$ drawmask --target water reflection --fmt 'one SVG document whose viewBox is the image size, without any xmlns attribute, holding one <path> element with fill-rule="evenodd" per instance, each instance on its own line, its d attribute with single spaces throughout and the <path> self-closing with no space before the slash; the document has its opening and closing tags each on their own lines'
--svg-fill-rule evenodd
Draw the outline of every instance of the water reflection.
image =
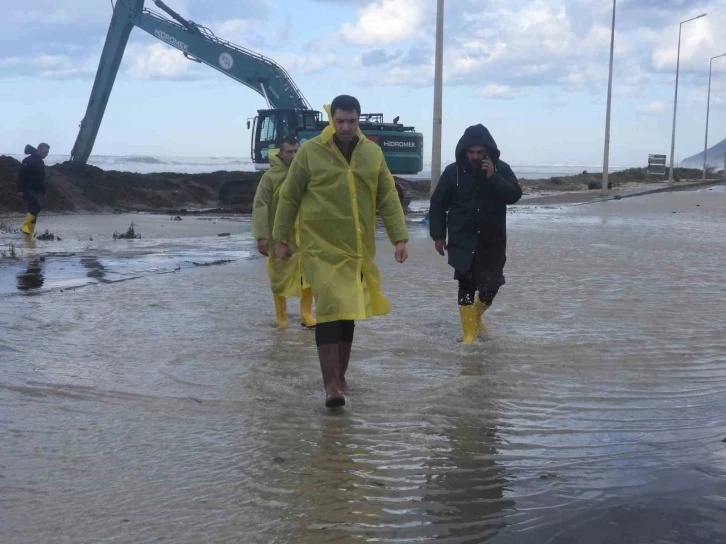
<svg viewBox="0 0 726 544">
<path fill-rule="evenodd" d="M 436 539 L 483 542 L 496 536 L 506 526 L 505 515 L 514 509 L 515 502 L 504 497 L 508 480 L 504 466 L 497 462 L 498 452 L 496 445 L 498 439 L 496 429 L 488 416 L 479 421 L 473 421 L 457 416 L 447 418 L 451 425 L 442 436 L 443 441 L 438 455 L 431 458 L 427 465 L 428 475 L 423 499 L 433 523 L 437 526 Z"/>
<path fill-rule="evenodd" d="M 480 378 L 486 370 L 480 356 L 474 355 L 462 358 L 460 376 L 469 380 L 459 394 L 462 410 L 452 408 L 450 403 L 443 411 L 445 416 L 439 435 L 439 445 L 436 455 L 430 457 L 426 464 L 427 478 L 423 500 L 428 514 L 437 528 L 436 539 L 457 542 L 483 542 L 495 537 L 506 526 L 505 515 L 514 510 L 515 502 L 505 496 L 509 479 L 496 445 L 501 442 L 498 433 L 500 414 L 492 400 L 493 396 L 489 382 Z M 464 411 L 468 408 L 475 408 L 476 415 L 472 416 Z"/>
<path fill-rule="evenodd" d="M 357 417 L 345 411 L 322 416 L 317 438 L 313 440 L 309 467 L 295 485 L 302 513 L 299 519 L 298 535 L 301 542 L 347 542 L 353 539 L 371 542 L 392 542 L 427 540 L 444 540 L 452 542 L 482 542 L 494 537 L 506 526 L 505 516 L 514 509 L 515 503 L 506 496 L 508 478 L 504 466 L 498 462 L 496 415 L 491 406 L 484 406 L 475 419 L 458 413 L 440 414 L 438 408 L 427 414 L 402 414 L 392 420 L 390 414 L 381 414 L 380 420 Z"/>
<path fill-rule="evenodd" d="M 86 276 L 90 278 L 97 279 L 100 281 L 104 280 L 106 273 L 106 269 L 104 265 L 99 261 L 97 257 L 93 256 L 81 257 L 81 263 L 84 267 L 88 269 Z"/>
<path fill-rule="evenodd" d="M 45 281 L 44 271 L 45 257 L 32 257 L 28 259 L 26 269 L 23 271 L 18 273 L 16 277 L 17 283 L 17 288 L 19 291 L 28 292 L 42 288 Z"/>
</svg>

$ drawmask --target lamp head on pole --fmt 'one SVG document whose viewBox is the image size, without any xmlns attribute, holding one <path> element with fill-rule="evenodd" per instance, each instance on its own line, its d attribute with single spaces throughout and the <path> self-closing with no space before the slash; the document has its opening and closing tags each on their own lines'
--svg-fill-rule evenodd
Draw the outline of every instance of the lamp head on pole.
<svg viewBox="0 0 726 544">
<path fill-rule="evenodd" d="M 697 16 L 687 20 L 683 21 L 680 23 L 681 25 L 688 22 L 705 17 L 708 14 L 704 13 Z"/>
</svg>

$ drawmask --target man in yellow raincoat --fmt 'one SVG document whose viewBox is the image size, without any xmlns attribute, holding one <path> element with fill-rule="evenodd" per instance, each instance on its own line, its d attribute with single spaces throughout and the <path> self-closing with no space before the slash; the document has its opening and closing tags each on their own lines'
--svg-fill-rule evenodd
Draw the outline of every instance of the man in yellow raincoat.
<svg viewBox="0 0 726 544">
<path fill-rule="evenodd" d="M 274 240 L 272 233 L 275 215 L 279 200 L 279 190 L 287 174 L 291 163 L 299 148 L 299 144 L 293 137 L 283 139 L 280 150 L 269 150 L 270 169 L 263 175 L 257 188 L 253 203 L 252 226 L 253 235 L 257 242 L 258 251 L 266 257 L 267 270 L 273 295 L 278 327 L 282 329 L 288 327 L 287 312 L 287 297 L 300 298 L 300 308 L 301 324 L 306 327 L 314 327 L 316 323 L 312 315 L 312 292 L 308 285 L 304 283 L 301 268 L 301 256 L 299 252 L 287 261 L 278 259 L 274 253 Z M 298 242 L 297 224 L 293 232 L 293 241 Z"/>
<path fill-rule="evenodd" d="M 338 96 L 327 109 L 331 123 L 320 135 L 304 143 L 291 164 L 288 175 L 280 191 L 280 199 L 274 224 L 273 237 L 277 242 L 275 252 L 280 259 L 290 259 L 293 255 L 294 225 L 299 213 L 303 276 L 310 282 L 315 300 L 317 320 L 316 341 L 326 395 L 326 407 L 344 406 L 347 387 L 345 376 L 352 346 L 355 320 L 388 314 L 391 305 L 381 291 L 381 277 L 375 262 L 376 245 L 375 236 L 377 210 L 382 217 L 389 239 L 395 246 L 395 259 L 401 263 L 406 261 L 408 234 L 403 211 L 394 182 L 379 146 L 365 138 L 358 126 L 361 109 L 358 100 L 350 96 Z"/>
</svg>

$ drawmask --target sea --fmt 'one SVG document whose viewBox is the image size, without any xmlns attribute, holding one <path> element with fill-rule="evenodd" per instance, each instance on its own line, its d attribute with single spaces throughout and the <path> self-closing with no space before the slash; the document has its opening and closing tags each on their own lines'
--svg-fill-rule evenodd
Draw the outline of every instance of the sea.
<svg viewBox="0 0 726 544">
<path fill-rule="evenodd" d="M 144 173 L 176 172 L 193 174 L 220 171 L 254 171 L 254 165 L 250 157 L 206 157 L 184 156 L 104 155 L 92 155 L 88 163 L 103 169 L 129 172 Z M 602 165 L 584 164 L 551 164 L 547 165 L 527 164 L 511 164 L 515 174 L 522 179 L 536 179 L 567 176 L 579 174 L 585 171 L 595 173 L 602 171 Z M 401 176 L 409 179 L 429 180 L 431 176 L 431 164 L 425 164 L 423 171 L 415 175 Z M 45 161 L 48 166 L 70 160 L 68 155 L 49 155 Z M 628 164 L 621 166 L 610 166 L 609 171 L 614 172 L 628 168 Z M 8 153 L 6 154 L 20 160 L 24 159 L 23 155 Z"/>
</svg>

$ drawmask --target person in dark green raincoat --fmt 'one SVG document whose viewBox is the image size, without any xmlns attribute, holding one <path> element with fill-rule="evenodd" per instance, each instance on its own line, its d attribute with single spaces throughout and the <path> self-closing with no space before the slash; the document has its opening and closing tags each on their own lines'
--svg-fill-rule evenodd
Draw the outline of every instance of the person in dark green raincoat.
<svg viewBox="0 0 726 544">
<path fill-rule="evenodd" d="M 481 317 L 491 305 L 499 289 L 505 282 L 503 270 L 506 262 L 506 206 L 516 203 L 522 197 L 522 190 L 510 166 L 500 159 L 500 151 L 487 128 L 479 124 L 467 128 L 457 145 L 455 153 L 456 161 L 445 169 L 430 200 L 430 234 L 435 243 L 436 250 L 442 255 L 448 250 L 448 263 L 455 269 L 455 278 L 459 283 L 458 301 L 463 332 L 463 343 L 468 344 L 474 342 L 478 335 L 487 332 Z"/>
</svg>

